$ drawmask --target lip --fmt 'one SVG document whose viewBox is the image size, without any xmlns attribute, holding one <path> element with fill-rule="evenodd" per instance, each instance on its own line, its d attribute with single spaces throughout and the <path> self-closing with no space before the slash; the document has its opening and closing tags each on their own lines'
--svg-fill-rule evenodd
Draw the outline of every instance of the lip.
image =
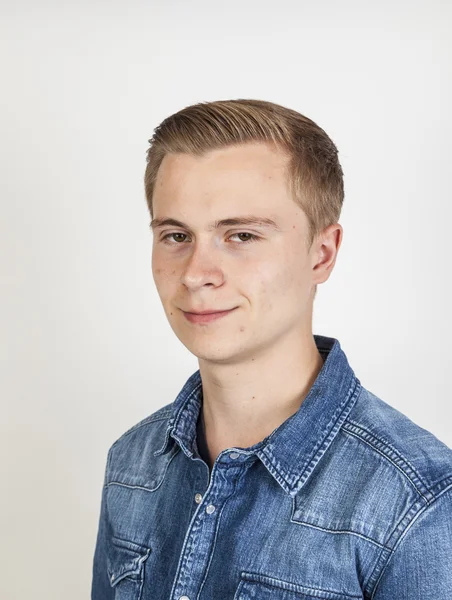
<svg viewBox="0 0 452 600">
<path fill-rule="evenodd" d="M 186 319 L 191 322 L 199 324 L 208 323 L 216 320 L 228 315 L 229 314 L 234 311 L 237 307 L 229 310 L 223 311 L 219 311 L 204 313 L 206 312 L 200 313 L 193 313 L 182 311 Z"/>
<path fill-rule="evenodd" d="M 183 311 L 189 314 L 195 314 L 199 315 L 212 314 L 223 312 L 228 312 L 228 310 L 232 310 L 233 309 L 230 309 L 226 310 L 215 310 L 195 311 Z"/>
</svg>

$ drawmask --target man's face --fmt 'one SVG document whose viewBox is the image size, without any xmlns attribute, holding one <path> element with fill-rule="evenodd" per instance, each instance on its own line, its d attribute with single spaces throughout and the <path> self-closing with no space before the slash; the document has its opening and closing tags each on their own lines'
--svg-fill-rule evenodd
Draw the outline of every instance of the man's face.
<svg viewBox="0 0 452 600">
<path fill-rule="evenodd" d="M 171 327 L 181 342 L 198 358 L 214 362 L 242 362 L 276 346 L 286 336 L 292 337 L 310 331 L 312 314 L 313 258 L 307 251 L 308 220 L 289 194 L 284 169 L 287 157 L 263 143 L 249 143 L 244 145 L 213 151 L 201 158 L 183 154 L 166 155 L 159 169 L 153 199 L 154 219 L 176 219 L 184 226 L 165 225 L 153 228 L 152 270 L 156 287 Z M 277 229 L 256 224 L 240 225 L 226 225 L 210 230 L 209 225 L 215 221 L 249 216 L 270 219 L 276 223 Z M 213 311 L 235 309 L 224 316 L 206 323 L 193 323 L 183 313 L 209 310 Z"/>
</svg>

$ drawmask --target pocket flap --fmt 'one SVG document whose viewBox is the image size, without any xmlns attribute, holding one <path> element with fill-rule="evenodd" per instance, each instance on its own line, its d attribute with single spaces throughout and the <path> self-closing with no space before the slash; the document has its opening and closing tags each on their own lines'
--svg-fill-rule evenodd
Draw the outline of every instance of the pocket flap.
<svg viewBox="0 0 452 600">
<path fill-rule="evenodd" d="M 108 548 L 107 559 L 107 570 L 111 586 L 115 586 L 118 582 L 127 577 L 137 580 L 141 579 L 143 564 L 150 554 L 151 549 L 147 547 L 119 538 L 113 536 Z"/>
<path fill-rule="evenodd" d="M 362 600 L 362 596 L 347 595 L 337 592 L 314 588 L 279 580 L 269 576 L 261 574 L 242 572 L 240 581 L 237 588 L 234 596 L 234 600 L 358 600 Z"/>
</svg>

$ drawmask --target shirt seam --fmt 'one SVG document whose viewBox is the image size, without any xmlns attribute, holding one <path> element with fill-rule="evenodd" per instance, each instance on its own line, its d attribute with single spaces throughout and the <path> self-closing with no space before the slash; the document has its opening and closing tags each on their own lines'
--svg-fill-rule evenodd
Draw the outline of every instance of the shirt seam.
<svg viewBox="0 0 452 600">
<path fill-rule="evenodd" d="M 407 535 L 409 534 L 412 527 L 423 514 L 426 510 L 434 508 L 437 504 L 437 501 L 445 494 L 452 489 L 452 483 L 451 476 L 450 476 L 443 479 L 440 483 L 447 481 L 449 481 L 449 485 L 440 490 L 436 496 L 429 502 L 420 507 L 397 538 L 394 545 L 390 551 L 386 560 L 376 578 L 376 580 L 370 595 L 370 600 L 374 598 L 377 589 L 383 575 L 388 566 L 391 559 Z M 374 574 L 378 567 L 378 560 L 377 564 L 369 579 L 374 578 Z M 397 529 L 397 526 L 388 538 L 390 539 Z M 411 506 L 405 513 L 406 515 L 412 510 Z"/>
<path fill-rule="evenodd" d="M 419 495 L 428 503 L 432 500 L 433 496 L 431 492 L 415 469 L 401 453 L 386 442 L 378 437 L 374 434 L 348 418 L 341 427 L 345 432 L 359 439 L 370 447 L 377 453 L 385 458 L 404 476 Z"/>
<path fill-rule="evenodd" d="M 163 407 L 157 415 L 151 415 L 142 420 L 134 425 L 123 433 L 119 438 L 115 440 L 111 446 L 112 449 L 115 446 L 128 435 L 149 424 L 159 421 L 167 420 L 172 414 L 172 408 L 167 408 L 163 413 Z"/>
<path fill-rule="evenodd" d="M 343 422 L 347 420 L 348 416 L 356 404 L 363 388 L 358 378 L 352 375 L 348 391 L 343 400 L 331 417 L 329 422 L 318 439 L 304 465 L 302 469 L 288 471 L 280 466 L 274 459 L 273 453 L 271 449 L 271 444 L 267 444 L 261 452 L 268 458 L 271 469 L 267 467 L 271 474 L 275 476 L 271 470 L 272 468 L 290 490 L 297 490 L 297 493 L 306 482 L 334 440 L 343 425 Z"/>
</svg>

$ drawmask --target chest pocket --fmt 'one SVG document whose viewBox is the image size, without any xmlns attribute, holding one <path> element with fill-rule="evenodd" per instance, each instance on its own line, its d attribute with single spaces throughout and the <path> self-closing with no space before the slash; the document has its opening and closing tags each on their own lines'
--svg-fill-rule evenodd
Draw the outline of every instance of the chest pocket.
<svg viewBox="0 0 452 600">
<path fill-rule="evenodd" d="M 277 580 L 268 576 L 252 574 L 242 573 L 242 578 L 237 588 L 234 596 L 234 600 L 359 600 L 363 596 L 352 596 L 325 590 L 310 588 Z"/>
<path fill-rule="evenodd" d="M 115 590 L 114 600 L 141 600 L 144 580 L 144 573 L 145 563 L 152 549 L 115 537 L 111 537 L 107 553 L 107 570 L 110 584 Z"/>
</svg>

